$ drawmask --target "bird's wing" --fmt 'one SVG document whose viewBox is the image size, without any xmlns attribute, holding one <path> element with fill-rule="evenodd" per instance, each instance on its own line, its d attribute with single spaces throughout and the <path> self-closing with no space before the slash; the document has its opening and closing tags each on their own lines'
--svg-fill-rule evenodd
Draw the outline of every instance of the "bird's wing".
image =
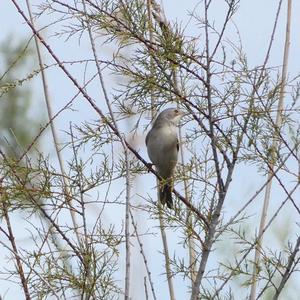
<svg viewBox="0 0 300 300">
<path fill-rule="evenodd" d="M 177 146 L 176 144 L 177 148 L 178 153 L 179 151 L 179 141 L 177 137 Z"/>
</svg>

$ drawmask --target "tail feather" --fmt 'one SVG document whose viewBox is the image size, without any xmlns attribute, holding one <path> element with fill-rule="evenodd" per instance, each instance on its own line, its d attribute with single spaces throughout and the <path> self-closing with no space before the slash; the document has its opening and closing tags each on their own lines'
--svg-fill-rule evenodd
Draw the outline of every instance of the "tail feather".
<svg viewBox="0 0 300 300">
<path fill-rule="evenodd" d="M 162 205 L 167 204 L 167 207 L 171 209 L 173 208 L 172 193 L 172 186 L 170 184 L 166 183 L 165 184 L 161 184 L 160 189 L 160 201 Z"/>
</svg>

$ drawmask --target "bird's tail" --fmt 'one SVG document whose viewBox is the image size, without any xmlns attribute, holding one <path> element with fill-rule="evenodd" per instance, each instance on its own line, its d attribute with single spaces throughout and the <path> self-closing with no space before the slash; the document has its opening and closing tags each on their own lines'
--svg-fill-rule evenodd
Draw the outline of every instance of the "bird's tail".
<svg viewBox="0 0 300 300">
<path fill-rule="evenodd" d="M 172 184 L 169 183 L 165 183 L 161 181 L 160 184 L 159 192 L 160 194 L 160 201 L 162 205 L 167 204 L 167 207 L 171 209 L 173 208 L 172 193 Z"/>
</svg>

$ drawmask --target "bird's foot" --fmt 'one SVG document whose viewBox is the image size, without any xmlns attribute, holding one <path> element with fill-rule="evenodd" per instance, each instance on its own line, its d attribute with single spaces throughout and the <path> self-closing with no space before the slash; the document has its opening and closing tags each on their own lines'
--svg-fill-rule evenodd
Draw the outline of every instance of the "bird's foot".
<svg viewBox="0 0 300 300">
<path fill-rule="evenodd" d="M 146 166 L 148 170 L 148 174 L 150 171 L 150 169 L 155 165 L 151 163 L 147 163 Z"/>
</svg>

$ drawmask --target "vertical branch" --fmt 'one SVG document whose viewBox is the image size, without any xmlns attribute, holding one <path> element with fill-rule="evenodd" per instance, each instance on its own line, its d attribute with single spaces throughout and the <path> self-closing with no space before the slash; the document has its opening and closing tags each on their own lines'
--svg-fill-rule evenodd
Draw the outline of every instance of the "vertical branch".
<svg viewBox="0 0 300 300">
<path fill-rule="evenodd" d="M 168 243 L 165 228 L 164 222 L 162 214 L 163 213 L 163 209 L 161 203 L 158 203 L 159 216 L 160 228 L 163 245 L 163 251 L 165 258 L 165 268 L 167 277 L 169 292 L 170 296 L 170 300 L 175 300 L 175 295 L 172 277 L 170 261 L 170 257 L 168 247 Z"/>
<path fill-rule="evenodd" d="M 0 189 L 0 198 L 2 205 L 2 209 L 4 218 L 7 225 L 8 233 L 8 237 L 10 241 L 13 251 L 16 263 L 16 266 L 18 274 L 20 278 L 23 290 L 25 297 L 26 300 L 30 300 L 31 299 L 27 282 L 24 272 L 23 268 L 16 244 L 14 235 L 10 221 L 9 215 L 8 212 L 5 194 L 4 189 L 3 190 L 1 186 Z"/>
<path fill-rule="evenodd" d="M 130 290 L 130 254 L 131 256 L 130 247 L 130 224 L 129 220 L 130 210 L 130 178 L 129 163 L 129 159 L 128 150 L 124 144 L 125 159 L 126 163 L 126 202 L 125 223 L 125 229 L 126 249 L 126 264 L 125 285 L 125 300 L 129 300 Z"/>
<path fill-rule="evenodd" d="M 82 273 L 83 283 L 82 288 L 80 292 L 88 299 L 91 292 L 92 291 L 91 286 L 92 277 L 91 275 L 91 271 L 93 267 L 90 260 L 86 258 L 89 257 L 89 242 L 88 238 L 89 238 L 87 231 L 86 214 L 86 210 L 84 198 L 83 185 L 82 187 L 83 179 L 83 171 L 79 164 L 78 157 L 78 151 L 76 150 L 73 131 L 71 123 L 70 122 L 69 129 L 74 160 L 73 165 L 74 163 L 78 178 L 77 182 L 80 192 L 80 199 L 79 201 L 81 205 L 82 227 L 83 236 L 82 238 L 82 242 L 80 245 L 82 251 L 85 255 L 83 256 L 84 260 Z"/>
<path fill-rule="evenodd" d="M 158 300 L 157 299 L 154 288 L 154 284 L 152 280 L 151 273 L 149 269 L 149 266 L 147 261 L 145 252 L 143 246 L 140 236 L 138 232 L 137 225 L 134 221 L 134 219 L 132 214 L 130 211 L 131 219 L 132 223 L 137 240 L 139 245 L 141 254 L 143 258 L 147 274 L 151 289 L 152 295 L 154 300 Z"/>
<path fill-rule="evenodd" d="M 213 111 L 211 79 L 212 75 L 211 70 L 211 64 L 212 58 L 210 57 L 209 38 L 209 26 L 208 11 L 210 3 L 206 0 L 204 2 L 205 10 L 204 8 L 205 20 L 205 46 L 206 64 L 205 68 L 206 72 L 206 84 L 205 84 L 207 92 L 206 99 L 207 97 L 208 113 L 209 129 L 207 133 L 210 139 L 210 143 L 217 180 L 216 185 L 216 190 L 218 193 L 218 197 L 216 205 L 212 203 L 210 211 L 211 219 L 208 230 L 206 234 L 201 258 L 199 266 L 192 289 L 191 300 L 195 300 L 199 299 L 200 287 L 206 268 L 211 249 L 214 242 L 214 238 L 219 220 L 221 212 L 228 188 L 231 181 L 236 159 L 233 158 L 231 162 L 227 160 L 227 166 L 228 170 L 225 185 L 222 178 L 220 163 L 216 144 L 217 144 L 215 131 L 214 128 L 214 124 Z M 233 6 L 229 6 L 228 10 L 233 10 Z"/>
<path fill-rule="evenodd" d="M 64 165 L 60 151 L 59 146 L 55 125 L 53 119 L 53 113 L 49 94 L 47 80 L 45 72 L 41 53 L 39 45 L 39 41 L 35 33 L 34 37 L 38 60 L 41 72 L 43 88 L 44 93 L 44 97 L 46 104 L 48 117 L 50 124 L 51 132 L 55 148 L 56 153 L 60 168 L 62 176 L 63 182 L 63 186 L 64 194 L 66 201 L 70 208 L 70 212 L 73 225 L 76 235 L 79 244 L 80 242 L 80 238 L 78 230 L 78 226 L 75 213 L 72 207 L 72 198 L 69 191 L 67 178 L 65 170 Z M 31 10 L 30 0 L 26 0 L 26 3 L 29 15 L 30 22 L 34 27 L 34 23 Z"/>
<path fill-rule="evenodd" d="M 191 285 L 192 287 L 194 283 L 196 278 L 196 259 L 195 246 L 195 242 L 192 235 L 190 234 L 189 230 L 192 226 L 193 218 L 191 212 L 191 211 L 187 206 L 186 211 L 187 215 L 186 216 L 186 220 L 188 240 L 189 258 L 189 264 L 191 280 Z M 181 163 L 184 167 L 185 164 L 182 141 L 182 131 L 180 126 L 179 129 L 179 141 L 180 155 Z M 183 178 L 185 200 L 190 201 L 188 187 L 188 181 L 186 177 Z M 176 74 L 174 73 L 175 80 L 174 81 L 175 86 L 177 86 Z"/>
<path fill-rule="evenodd" d="M 130 261 L 131 252 L 130 245 L 130 220 L 129 222 L 130 214 L 130 196 L 131 192 L 130 179 L 130 170 L 129 153 L 126 141 L 121 134 L 116 121 L 108 95 L 102 74 L 96 50 L 94 39 L 92 33 L 91 27 L 87 16 L 87 23 L 87 27 L 90 41 L 95 63 L 100 84 L 111 119 L 115 129 L 118 133 L 124 152 L 125 161 L 126 179 L 126 195 L 125 218 L 125 247 L 126 251 L 125 274 L 125 288 L 124 299 L 129 300 L 130 290 L 130 270 L 131 266 Z M 86 6 L 85 0 L 82 1 L 83 4 L 84 12 L 87 15 Z"/>
<path fill-rule="evenodd" d="M 187 233 L 188 237 L 189 261 L 190 274 L 191 278 L 191 286 L 193 286 L 193 284 L 196 278 L 196 259 L 195 246 L 195 242 L 192 236 L 189 232 L 189 229 L 192 225 L 193 218 L 192 217 L 191 211 L 187 206 L 186 211 L 187 215 L 186 216 L 186 224 L 188 229 Z M 182 130 L 180 126 L 179 129 L 179 141 L 180 157 L 181 163 L 184 167 L 185 164 L 182 141 Z M 177 74 L 176 70 L 176 66 L 174 64 L 172 76 L 173 78 L 173 85 L 176 90 L 177 93 L 180 94 L 179 90 Z M 190 202 L 188 187 L 188 181 L 186 177 L 183 178 L 184 191 L 184 195 L 186 200 Z"/>
<path fill-rule="evenodd" d="M 196 262 L 195 243 L 193 237 L 189 233 L 189 229 L 192 224 L 193 219 L 191 213 L 191 211 L 187 206 L 186 211 L 187 214 L 186 218 L 186 222 L 188 230 L 187 232 L 188 236 L 189 261 L 190 272 L 191 280 L 191 285 L 192 287 L 196 277 Z M 181 163 L 184 167 L 185 164 L 182 141 L 182 130 L 180 126 L 179 129 L 179 141 L 180 157 Z M 176 66 L 174 64 L 172 73 L 173 81 L 173 85 L 178 95 L 179 94 L 180 94 L 178 82 Z M 184 191 L 184 195 L 186 200 L 190 202 L 188 187 L 188 181 L 186 177 L 183 178 Z"/>
<path fill-rule="evenodd" d="M 151 47 L 153 47 L 153 25 L 151 12 L 152 10 L 151 4 L 151 0 L 147 0 L 147 8 L 148 24 L 149 38 Z M 154 111 L 155 98 L 152 93 L 151 96 L 151 108 L 152 120 L 155 116 Z M 153 72 L 154 64 L 152 55 L 150 55 L 150 65 L 151 73 Z M 148 50 L 152 52 L 152 49 L 150 49 Z"/>
<path fill-rule="evenodd" d="M 191 285 L 192 287 L 194 283 L 196 278 L 196 257 L 195 246 L 195 242 L 192 235 L 190 234 L 189 229 L 192 226 L 193 218 L 190 210 L 187 206 L 186 211 L 187 215 L 186 217 L 186 221 L 188 232 L 187 231 L 188 239 L 189 259 L 189 264 L 191 280 Z M 182 141 L 182 135 L 181 128 L 179 128 L 179 139 L 180 143 L 179 144 L 181 155 L 181 162 L 184 167 L 185 164 L 184 157 L 182 148 L 183 148 L 181 141 Z M 187 178 L 185 177 L 183 178 L 184 190 L 184 194 L 187 201 L 190 201 L 189 195 Z"/>
<path fill-rule="evenodd" d="M 274 165 L 274 160 L 272 159 L 270 164 L 270 168 L 268 174 L 268 182 L 265 193 L 263 206 L 261 216 L 258 236 L 260 237 L 257 242 L 255 253 L 254 263 L 252 277 L 252 283 L 250 295 L 250 300 L 254 300 L 256 297 L 257 281 L 257 277 L 259 269 L 258 264 L 259 266 L 261 246 L 263 239 L 262 233 L 265 226 L 267 215 L 270 199 Z M 278 106 L 275 124 L 275 133 L 279 132 L 282 124 L 282 113 L 284 102 L 284 97 L 286 84 L 288 65 L 289 54 L 290 40 L 291 16 L 292 4 L 292 0 L 288 0 L 287 10 L 287 14 L 286 31 L 284 51 L 283 59 L 282 74 L 280 90 Z M 272 149 L 277 149 L 278 145 L 276 137 L 274 136 L 272 145 Z"/>
<path fill-rule="evenodd" d="M 170 260 L 167 237 L 165 230 L 164 222 L 162 214 L 162 207 L 160 203 L 158 203 L 160 229 L 163 246 L 163 251 L 165 259 L 165 268 L 166 272 L 169 291 L 170 296 L 170 300 L 175 300 L 175 296 L 173 283 L 171 271 Z M 152 52 L 153 46 L 153 35 L 152 12 L 152 4 L 153 6 L 154 4 L 157 9 L 157 4 L 152 0 L 147 0 L 147 6 L 148 22 L 150 42 L 151 46 L 152 46 L 150 50 Z M 152 120 L 154 119 L 155 115 L 154 110 L 155 98 L 152 94 L 151 97 L 151 112 Z M 154 67 L 153 57 L 154 53 L 151 53 L 150 54 L 150 67 L 152 71 Z M 156 180 L 157 184 L 157 195 L 159 195 L 159 182 L 160 181 Z"/>
<path fill-rule="evenodd" d="M 205 40 L 206 66 L 206 78 L 207 96 L 209 115 L 209 133 L 211 141 L 211 145 L 213 154 L 213 158 L 215 165 L 217 177 L 217 181 L 220 191 L 224 190 L 221 177 L 220 173 L 219 164 L 215 143 L 214 130 L 212 120 L 212 109 L 210 83 L 211 78 L 210 67 L 209 49 L 208 18 L 208 9 L 209 5 L 206 0 L 204 2 L 205 26 Z M 201 282 L 204 275 L 205 270 L 213 240 L 218 219 L 217 211 L 217 207 L 213 214 L 211 222 L 208 231 L 206 235 L 201 259 L 198 271 L 194 283 L 192 287 L 191 300 L 198 300 L 199 296 Z M 218 205 L 221 211 L 222 202 L 219 198 Z M 221 197 L 221 194 L 218 195 Z"/>
</svg>

